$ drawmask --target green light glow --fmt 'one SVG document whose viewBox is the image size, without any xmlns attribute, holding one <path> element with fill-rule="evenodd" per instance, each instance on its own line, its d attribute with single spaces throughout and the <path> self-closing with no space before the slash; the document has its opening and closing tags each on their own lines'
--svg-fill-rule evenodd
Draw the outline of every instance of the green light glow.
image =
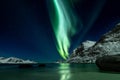
<svg viewBox="0 0 120 80">
<path fill-rule="evenodd" d="M 56 44 L 58 52 L 59 52 L 63 59 L 67 59 L 69 55 L 69 52 L 68 51 L 70 47 L 70 38 L 74 33 L 75 35 L 74 22 L 73 24 L 74 20 L 75 19 L 71 18 L 70 12 L 71 14 L 71 11 L 69 7 L 70 6 L 66 4 L 65 6 L 65 2 L 62 2 L 65 0 L 53 0 L 56 14 L 56 17 L 54 21 L 55 21 L 53 27 L 55 35 L 57 42 L 56 40 L 57 43 Z M 73 13 L 72 16 L 73 18 Z"/>
<path fill-rule="evenodd" d="M 61 63 L 63 64 L 60 64 L 59 68 L 58 68 L 60 76 L 60 80 L 70 80 L 71 79 L 71 75 L 70 64 L 65 63 Z"/>
</svg>

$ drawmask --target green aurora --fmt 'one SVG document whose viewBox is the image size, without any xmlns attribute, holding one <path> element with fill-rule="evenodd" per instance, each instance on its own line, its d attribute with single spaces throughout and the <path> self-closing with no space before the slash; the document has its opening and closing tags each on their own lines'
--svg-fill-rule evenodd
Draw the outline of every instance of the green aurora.
<svg viewBox="0 0 120 80">
<path fill-rule="evenodd" d="M 55 15 L 56 15 L 54 20 L 53 23 L 53 28 L 56 39 L 56 46 L 58 51 L 62 58 L 66 60 L 68 58 L 69 54 L 69 49 L 71 44 L 70 43 L 70 38 L 76 33 L 75 24 L 75 16 L 73 12 L 70 7 L 69 3 L 66 1 L 66 2 L 63 0 L 53 0 L 54 7 L 55 11 Z"/>
</svg>

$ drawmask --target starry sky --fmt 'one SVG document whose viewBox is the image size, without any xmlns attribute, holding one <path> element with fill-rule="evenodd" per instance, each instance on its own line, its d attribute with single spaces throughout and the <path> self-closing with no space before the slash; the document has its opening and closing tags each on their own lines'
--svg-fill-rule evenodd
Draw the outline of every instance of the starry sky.
<svg viewBox="0 0 120 80">
<path fill-rule="evenodd" d="M 56 41 L 52 26 L 50 19 L 51 18 L 49 12 L 49 11 L 53 12 L 52 8 L 49 8 L 51 5 L 52 0 L 42 0 L 0 0 L 0 49 L 0 56 L 7 57 L 12 57 L 10 56 L 18 57 L 23 59 L 27 59 L 34 60 L 40 62 L 51 62 L 56 61 L 62 59 L 57 50 L 55 45 L 55 41 Z M 119 11 L 120 5 L 120 1 L 118 0 L 68 0 L 71 6 L 72 11 L 74 11 L 76 17 L 77 23 L 76 21 L 77 32 L 71 39 L 71 45 L 69 51 L 70 55 L 72 53 L 73 49 L 79 46 L 83 41 L 88 40 L 96 41 L 105 33 L 113 28 L 115 24 L 117 24 L 120 20 L 120 9 Z"/>
</svg>

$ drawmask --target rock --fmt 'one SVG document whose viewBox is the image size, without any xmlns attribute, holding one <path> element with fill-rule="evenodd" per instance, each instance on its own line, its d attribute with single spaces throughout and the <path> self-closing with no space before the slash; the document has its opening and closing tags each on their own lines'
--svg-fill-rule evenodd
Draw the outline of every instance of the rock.
<svg viewBox="0 0 120 80">
<path fill-rule="evenodd" d="M 33 65 L 31 64 L 19 64 L 19 68 L 33 68 Z"/>
<path fill-rule="evenodd" d="M 39 67 L 46 67 L 46 64 L 42 64 L 42 63 L 37 66 Z"/>
<path fill-rule="evenodd" d="M 112 71 L 120 71 L 120 55 L 112 55 L 110 56 L 105 56 L 101 57 L 96 60 L 96 64 L 101 70 Z"/>
</svg>

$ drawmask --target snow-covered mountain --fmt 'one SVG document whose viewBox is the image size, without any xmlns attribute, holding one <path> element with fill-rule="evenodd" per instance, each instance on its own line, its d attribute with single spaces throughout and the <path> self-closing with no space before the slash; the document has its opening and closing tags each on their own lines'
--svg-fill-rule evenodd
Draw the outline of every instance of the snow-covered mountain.
<svg viewBox="0 0 120 80">
<path fill-rule="evenodd" d="M 13 64 L 26 63 L 26 64 L 29 63 L 36 63 L 36 62 L 28 60 L 24 60 L 19 58 L 11 57 L 7 58 L 3 57 L 0 57 L 0 63 L 6 63 Z"/>
<path fill-rule="evenodd" d="M 90 63 L 90 58 L 92 57 L 87 57 L 87 54 L 89 54 L 84 52 L 87 52 L 88 49 L 94 45 L 95 45 L 96 42 L 95 41 L 91 41 L 87 40 L 88 41 L 83 42 L 79 47 L 74 50 L 70 57 L 67 61 L 67 62 L 74 63 Z"/>
<path fill-rule="evenodd" d="M 84 56 L 84 52 L 94 45 L 96 42 L 95 41 L 91 41 L 87 40 L 88 41 L 83 42 L 79 47 L 75 49 L 70 57 L 74 57 L 78 55 L 83 56 Z"/>
<path fill-rule="evenodd" d="M 88 41 L 84 42 L 79 46 L 81 47 L 76 48 L 73 52 L 69 59 L 68 58 L 67 62 L 74 63 L 94 63 L 98 57 L 101 57 L 105 55 L 113 55 L 120 54 L 120 23 L 116 25 L 115 28 L 114 28 L 110 31 L 102 36 L 99 41 L 95 42 L 97 43 L 93 42 L 92 43 L 92 44 L 89 44 L 89 42 L 91 43 L 91 41 Z"/>
</svg>

